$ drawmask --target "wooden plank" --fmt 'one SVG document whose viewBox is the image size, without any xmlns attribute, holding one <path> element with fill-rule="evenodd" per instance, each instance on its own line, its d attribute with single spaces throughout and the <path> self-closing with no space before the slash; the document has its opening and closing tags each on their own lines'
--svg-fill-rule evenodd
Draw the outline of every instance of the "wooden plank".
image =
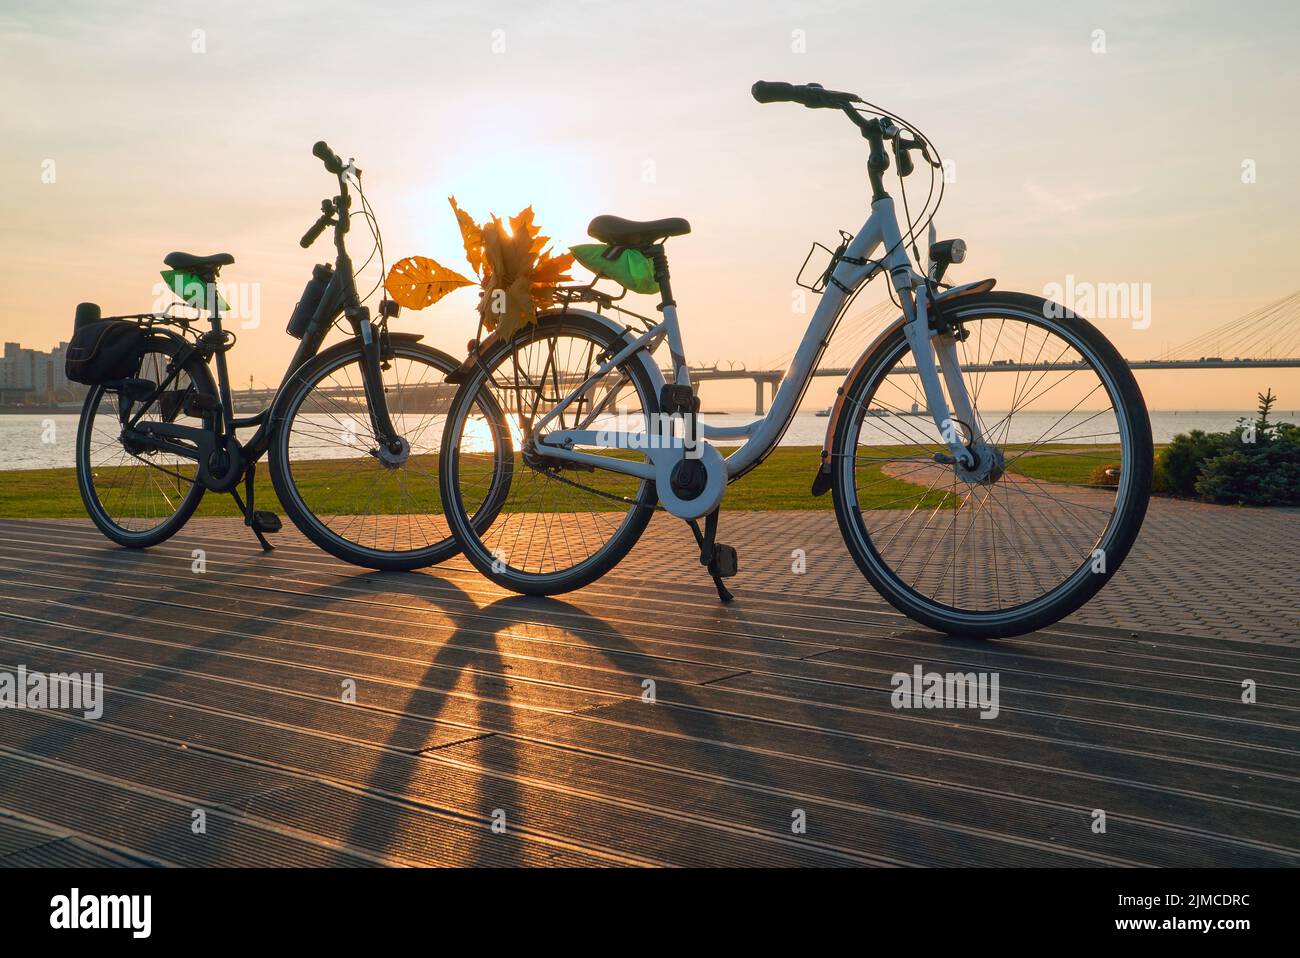
<svg viewBox="0 0 1300 958">
<path fill-rule="evenodd" d="M 0 669 L 102 671 L 108 688 L 104 717 L 92 723 L 66 714 L 20 710 L 0 716 L 0 864 L 128 862 L 193 864 L 688 865 L 1018 864 L 1299 865 L 1296 732 L 1300 729 L 1300 649 L 1067 626 L 1001 643 L 959 643 L 916 628 L 880 602 L 759 594 L 724 609 L 690 565 L 654 582 L 619 572 L 562 601 L 510 597 L 457 562 L 423 574 L 385 575 L 347 568 L 287 531 L 277 552 L 263 556 L 235 521 L 198 521 L 168 544 L 141 554 L 115 549 L 84 522 L 0 522 Z M 897 710 L 890 705 L 890 676 L 918 664 L 932 671 L 998 671 L 1001 713 L 993 722 L 962 710 Z M 195 805 L 212 808 L 210 842 L 185 833 Z M 1242 679 L 1258 682 L 1258 704 L 1240 702 Z M 207 550 L 207 573 L 190 572 L 191 549 Z M 1108 832 L 1092 833 L 1091 811 L 1107 810 Z M 509 823 L 500 835 L 489 827 L 498 808 Z M 790 830 L 796 808 L 807 816 L 807 831 Z M 344 681 L 356 682 L 357 702 L 342 698 Z M 654 680 L 654 702 L 642 701 L 645 679 Z"/>
</svg>

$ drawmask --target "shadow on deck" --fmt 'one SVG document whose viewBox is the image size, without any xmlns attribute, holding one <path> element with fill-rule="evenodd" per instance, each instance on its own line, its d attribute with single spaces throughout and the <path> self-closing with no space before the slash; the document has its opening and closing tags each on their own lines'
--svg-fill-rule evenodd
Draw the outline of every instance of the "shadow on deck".
<svg viewBox="0 0 1300 958">
<path fill-rule="evenodd" d="M 114 548 L 86 522 L 0 520 L 0 672 L 102 672 L 105 712 L 93 722 L 72 711 L 0 709 L 0 864 L 347 865 L 1296 865 L 1300 649 L 1068 625 L 998 644 L 953 640 L 920 629 L 879 602 L 788 596 L 738 586 L 739 601 L 724 609 L 697 569 L 657 582 L 617 573 L 561 602 L 508 596 L 458 562 L 420 574 L 378 574 L 339 564 L 288 529 L 268 556 L 234 520 L 196 520 L 170 543 L 141 554 Z M 1001 710 L 986 721 L 974 710 L 893 708 L 891 675 L 923 671 L 998 673 Z M 206 550 L 206 573 L 191 572 L 192 549 Z M 1257 683 L 1257 703 L 1242 703 L 1243 681 Z"/>
</svg>

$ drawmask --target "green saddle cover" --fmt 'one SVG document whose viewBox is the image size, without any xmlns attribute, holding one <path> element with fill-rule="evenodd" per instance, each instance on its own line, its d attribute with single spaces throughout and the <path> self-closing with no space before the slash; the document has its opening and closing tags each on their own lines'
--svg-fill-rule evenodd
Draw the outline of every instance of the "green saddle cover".
<svg viewBox="0 0 1300 958">
<path fill-rule="evenodd" d="M 594 243 L 574 246 L 569 249 L 577 261 L 597 275 L 609 278 L 631 291 L 646 294 L 658 293 L 660 287 L 654 277 L 654 267 L 650 260 L 638 250 L 626 248 L 617 256 L 612 259 L 605 257 L 611 246 Z"/>
<path fill-rule="evenodd" d="M 207 309 L 209 304 L 206 281 L 194 274 L 186 271 L 167 269 L 159 272 L 169 289 L 188 305 L 197 309 Z M 219 309 L 223 311 L 229 311 L 229 306 L 215 287 L 212 291 Z"/>
</svg>

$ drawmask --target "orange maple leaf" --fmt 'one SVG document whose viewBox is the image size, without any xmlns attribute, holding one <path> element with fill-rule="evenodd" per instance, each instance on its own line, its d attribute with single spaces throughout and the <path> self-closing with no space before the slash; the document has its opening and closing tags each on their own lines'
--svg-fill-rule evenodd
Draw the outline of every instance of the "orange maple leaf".
<svg viewBox="0 0 1300 958">
<path fill-rule="evenodd" d="M 459 208 L 454 197 L 450 196 L 449 201 L 455 214 L 462 236 L 467 258 L 474 272 L 481 277 L 483 260 L 482 258 L 483 242 L 481 229 L 467 213 Z"/>
<path fill-rule="evenodd" d="M 383 285 L 395 302 L 406 308 L 418 310 L 434 303 L 455 289 L 471 285 L 472 281 L 426 257 L 414 256 L 400 261 L 393 265 Z"/>
<path fill-rule="evenodd" d="M 555 285 L 573 278 L 566 272 L 575 260 L 571 253 L 553 255 L 547 247 L 550 238 L 541 235 L 531 205 L 510 218 L 507 224 L 494 214 L 481 226 L 462 210 L 451 196 L 450 201 L 460 227 L 468 259 L 483 288 L 479 309 L 485 327 L 503 337 L 511 337 L 520 325 L 536 321 L 538 311 L 556 302 Z"/>
</svg>

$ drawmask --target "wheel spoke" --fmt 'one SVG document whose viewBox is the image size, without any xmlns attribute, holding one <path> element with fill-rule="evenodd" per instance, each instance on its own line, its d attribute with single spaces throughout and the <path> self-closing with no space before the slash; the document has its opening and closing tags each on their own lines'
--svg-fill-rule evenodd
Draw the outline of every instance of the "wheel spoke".
<svg viewBox="0 0 1300 958">
<path fill-rule="evenodd" d="M 963 366 L 979 367 L 964 374 L 978 435 L 993 447 L 972 474 L 933 458 L 943 451 L 929 417 L 908 415 L 907 397 L 923 393 L 916 364 L 900 331 L 847 391 L 848 413 L 836 450 L 837 481 L 850 483 L 858 508 L 847 518 L 858 531 L 849 541 L 879 586 L 930 612 L 935 621 L 1036 608 L 1074 591 L 1100 544 L 1107 542 L 1120 518 L 1117 502 L 1129 477 L 1135 427 L 1113 374 L 1105 374 L 1086 340 L 1066 326 L 1027 312 L 989 307 L 969 310 L 959 321 L 958 357 Z M 1117 477 L 1102 472 L 1111 465 L 1119 470 Z"/>
</svg>

